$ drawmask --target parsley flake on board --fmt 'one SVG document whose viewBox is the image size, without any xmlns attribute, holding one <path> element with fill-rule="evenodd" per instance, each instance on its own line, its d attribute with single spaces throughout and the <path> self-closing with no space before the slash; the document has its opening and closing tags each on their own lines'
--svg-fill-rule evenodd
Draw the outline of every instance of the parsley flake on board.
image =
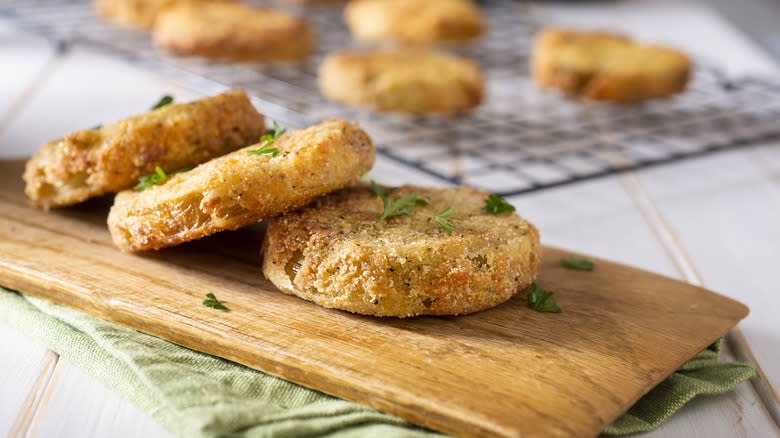
<svg viewBox="0 0 780 438">
<path fill-rule="evenodd" d="M 587 271 L 593 271 L 595 265 L 590 261 L 586 259 L 582 258 L 564 257 L 560 260 L 563 266 L 569 269 Z"/>
<path fill-rule="evenodd" d="M 206 294 L 207 299 L 202 302 L 203 306 L 209 307 L 220 310 L 226 311 L 230 310 L 220 302 L 217 299 L 213 293 Z"/>
<path fill-rule="evenodd" d="M 515 211 L 515 207 L 510 204 L 503 199 L 499 196 L 495 194 L 490 194 L 488 198 L 485 201 L 485 205 L 483 208 L 483 210 L 490 214 L 494 214 L 495 215 L 505 213 L 510 213 Z"/>
<path fill-rule="evenodd" d="M 142 191 L 154 185 L 162 182 L 179 173 L 191 170 L 190 168 L 181 169 L 166 175 L 163 169 L 157 166 L 154 174 L 149 175 L 145 176 L 139 178 L 139 183 L 133 188 L 137 191 Z"/>
<path fill-rule="evenodd" d="M 441 228 L 449 235 L 453 235 L 452 234 L 454 228 L 453 223 L 449 220 L 445 218 L 453 215 L 457 213 L 454 205 L 448 207 L 442 211 L 428 218 L 428 223 L 432 219 L 436 219 Z"/>
<path fill-rule="evenodd" d="M 281 128 L 276 121 L 273 121 L 274 127 L 275 128 L 266 130 L 265 134 L 260 139 L 261 146 L 257 149 L 245 151 L 247 154 L 254 155 L 267 155 L 274 157 L 280 153 L 279 148 L 269 148 L 273 144 L 275 139 L 285 134 L 286 130 Z"/>
<path fill-rule="evenodd" d="M 389 217 L 404 215 L 410 215 L 416 205 L 426 205 L 429 203 L 423 199 L 417 198 L 416 192 L 403 197 L 397 197 L 391 201 L 387 199 L 387 193 L 394 189 L 392 188 L 383 188 L 377 185 L 372 180 L 372 187 L 374 191 L 381 199 L 384 206 L 384 210 L 378 221 L 381 221 Z"/>
<path fill-rule="evenodd" d="M 151 110 L 155 110 L 165 106 L 172 103 L 173 101 L 173 97 L 169 95 L 164 95 L 151 109 Z"/>
<path fill-rule="evenodd" d="M 538 288 L 534 281 L 530 286 L 530 291 L 528 295 L 528 306 L 532 309 L 539 312 L 546 312 L 559 313 L 563 310 L 555 303 L 553 296 L 553 292 L 545 291 Z"/>
</svg>

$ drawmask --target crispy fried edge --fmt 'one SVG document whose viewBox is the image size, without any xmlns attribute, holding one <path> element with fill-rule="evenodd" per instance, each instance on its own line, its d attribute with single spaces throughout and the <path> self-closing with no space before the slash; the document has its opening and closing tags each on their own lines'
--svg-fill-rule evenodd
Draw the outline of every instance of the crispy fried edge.
<svg viewBox="0 0 780 438">
<path fill-rule="evenodd" d="M 471 42 L 482 35 L 485 31 L 486 27 L 485 19 L 477 5 L 469 0 L 462 2 L 472 7 L 469 14 L 460 14 L 456 17 L 442 13 L 442 8 L 438 7 L 433 14 L 427 13 L 428 23 L 423 23 L 419 20 L 409 21 L 408 4 L 400 6 L 394 2 L 384 2 L 377 4 L 372 0 L 351 0 L 344 9 L 344 19 L 352 34 L 355 39 L 365 41 L 390 40 L 398 40 L 410 43 L 436 43 L 460 45 Z M 385 27 L 384 32 L 377 32 L 374 18 L 381 16 Z M 381 9 L 381 13 L 366 18 L 366 14 L 375 12 L 372 8 Z"/>
<path fill-rule="evenodd" d="M 318 83 L 322 94 L 332 100 L 355 106 L 363 106 L 382 111 L 397 111 L 413 113 L 438 113 L 444 115 L 461 113 L 479 105 L 484 97 L 484 80 L 481 73 L 475 63 L 468 59 L 432 52 L 429 56 L 441 57 L 451 63 L 453 70 L 461 73 L 454 81 L 436 84 L 424 94 L 423 104 L 418 105 L 407 102 L 400 105 L 387 102 L 384 95 L 391 92 L 397 97 L 399 90 L 406 90 L 403 95 L 416 94 L 422 93 L 416 83 L 399 83 L 397 87 L 390 91 L 381 91 L 376 89 L 376 77 L 382 75 L 373 72 L 372 63 L 378 62 L 379 57 L 396 55 L 391 51 L 377 51 L 346 50 L 329 54 L 320 65 L 318 73 Z M 454 89 L 462 91 L 464 97 L 451 105 L 449 100 L 440 99 L 440 95 Z"/>
<path fill-rule="evenodd" d="M 389 237 L 383 234 L 381 238 L 368 231 L 370 238 L 342 234 L 343 224 L 352 221 L 372 221 L 381 214 L 382 204 L 367 185 L 357 185 L 327 196 L 304 208 L 270 220 L 263 245 L 263 269 L 265 276 L 282 291 L 325 306 L 367 315 L 405 317 L 427 314 L 440 315 L 472 313 L 502 303 L 534 281 L 540 263 L 541 249 L 538 232 L 533 225 L 516 215 L 486 215 L 483 220 L 490 224 L 499 221 L 511 222 L 511 229 L 523 228 L 526 234 L 506 237 L 509 243 L 497 249 L 479 252 L 484 260 L 467 252 L 470 244 L 483 245 L 485 233 L 469 230 L 445 235 L 434 225 L 426 224 L 421 238 L 414 234 L 415 244 L 427 251 L 417 259 L 402 247 L 383 244 L 382 240 L 402 241 L 404 236 Z M 446 199 L 458 200 L 462 217 L 475 213 L 474 208 L 487 198 L 488 194 L 479 190 L 460 188 Z M 392 197 L 416 193 L 421 197 L 430 199 L 431 189 L 405 185 L 392 193 Z M 425 214 L 443 209 L 449 201 L 441 200 L 428 206 Z M 469 208 L 464 210 L 464 199 L 468 199 Z M 495 264 L 491 267 L 483 267 L 482 262 Z M 401 227 L 401 233 L 412 232 Z"/>
<path fill-rule="evenodd" d="M 354 182 L 372 167 L 374 160 L 373 144 L 370 138 L 356 123 L 352 124 L 342 120 L 331 120 L 278 138 L 272 146 L 281 151 L 277 157 L 246 154 L 248 150 L 257 149 L 259 145 L 253 145 L 203 164 L 192 171 L 179 174 L 163 183 L 141 192 L 126 191 L 118 194 L 108 217 L 109 230 L 116 245 L 124 251 L 136 251 L 162 248 L 197 239 L 219 231 L 238 228 L 301 206 L 326 193 Z"/>
<path fill-rule="evenodd" d="M 551 26 L 539 32 L 534 39 L 531 64 L 532 75 L 540 87 L 555 89 L 568 96 L 594 100 L 613 101 L 617 103 L 632 103 L 652 98 L 672 96 L 685 90 L 691 74 L 691 64 L 687 57 L 681 52 L 665 47 L 660 48 L 679 54 L 686 62 L 682 69 L 671 71 L 665 75 L 626 75 L 575 71 L 563 68 L 555 61 L 554 53 L 567 35 L 580 34 L 596 36 L 630 42 L 628 38 L 621 35 L 604 32 L 580 32 Z M 632 43 L 638 47 L 643 47 L 639 44 Z"/>
<path fill-rule="evenodd" d="M 265 130 L 264 117 L 256 110 L 243 90 L 233 90 L 225 93 L 182 104 L 172 104 L 151 112 L 120 120 L 99 129 L 77 131 L 61 139 L 46 143 L 28 160 L 23 177 L 26 183 L 25 192 L 35 205 L 45 208 L 68 206 L 108 192 L 116 192 L 134 186 L 140 177 L 154 172 L 155 167 L 162 166 L 169 172 L 193 166 L 256 141 Z M 189 133 L 179 133 L 182 114 L 186 114 L 200 129 L 200 137 L 189 142 Z M 201 139 L 210 128 L 217 128 L 221 133 L 205 140 L 215 144 L 202 147 Z M 164 138 L 171 133 L 185 136 L 184 142 L 161 143 L 158 138 Z"/>
<path fill-rule="evenodd" d="M 289 61 L 301 59 L 311 53 L 315 45 L 315 35 L 306 20 L 289 15 L 292 20 L 291 25 L 284 28 L 276 27 L 261 31 L 248 31 L 243 28 L 239 19 L 233 27 L 230 34 L 216 36 L 199 32 L 202 26 L 208 26 L 208 22 L 202 22 L 195 26 L 190 25 L 190 5 L 178 5 L 164 11 L 159 17 L 153 29 L 153 38 L 155 45 L 181 55 L 195 55 L 219 59 L 227 59 L 237 61 Z M 268 8 L 237 3 L 229 3 L 215 7 L 243 8 L 250 15 L 252 10 L 264 10 Z"/>
</svg>

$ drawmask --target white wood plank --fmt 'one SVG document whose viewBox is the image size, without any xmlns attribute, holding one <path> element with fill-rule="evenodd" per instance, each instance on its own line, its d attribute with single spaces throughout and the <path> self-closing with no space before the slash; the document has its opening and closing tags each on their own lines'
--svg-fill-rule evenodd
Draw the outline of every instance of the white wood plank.
<svg viewBox="0 0 780 438">
<path fill-rule="evenodd" d="M 735 2 L 731 0 L 704 0 L 706 4 L 710 5 L 718 10 L 720 14 L 746 33 L 768 51 L 773 53 L 776 58 L 780 58 L 780 29 L 777 25 L 780 20 L 780 8 L 778 8 L 776 0 L 751 0 L 747 2 Z"/>
<path fill-rule="evenodd" d="M 166 82 L 158 76 L 120 60 L 86 50 L 77 49 L 63 58 L 55 73 L 29 100 L 27 104 L 14 119 L 12 124 L 0 133 L 0 156 L 5 157 L 25 157 L 37 150 L 43 142 L 53 140 L 73 131 L 111 122 L 126 117 L 145 112 L 165 94 L 172 94 L 177 101 L 188 101 L 199 98 L 200 94 Z"/>
<path fill-rule="evenodd" d="M 147 414 L 125 399 L 70 362 L 61 358 L 57 365 L 54 378 L 45 397 L 46 403 L 42 405 L 32 423 L 30 436 L 51 437 L 120 437 L 171 438 L 171 434 Z"/>
<path fill-rule="evenodd" d="M 0 436 L 9 436 L 12 429 L 23 425 L 16 424 L 19 416 L 24 412 L 35 408 L 35 390 L 39 387 L 44 387 L 47 383 L 45 377 L 41 378 L 50 362 L 54 357 L 46 354 L 47 349 L 44 345 L 26 336 L 4 322 L 0 322 L 0 378 L 0 434 Z"/>
<path fill-rule="evenodd" d="M 733 151 L 642 172 L 641 177 L 644 186 L 675 233 L 681 245 L 694 263 L 706 286 L 746 303 L 752 312 L 739 326 L 747 351 L 735 353 L 752 358 L 769 387 L 765 402 L 769 403 L 768 408 L 776 416 L 780 410 L 777 395 L 780 391 L 780 326 L 777 322 L 776 309 L 780 307 L 780 297 L 777 293 L 777 274 L 776 259 L 780 237 L 780 189 L 775 180 L 744 151 Z"/>
<path fill-rule="evenodd" d="M 4 31 L 0 27 L 0 63 L 3 67 L 2 80 L 0 84 L 0 133 L 8 125 L 18 109 L 24 105 L 25 97 L 34 90 L 34 84 L 38 81 L 47 64 L 51 62 L 54 56 L 54 52 L 50 44 L 39 38 L 15 35 L 9 30 Z M 0 151 L 6 149 L 0 141 Z"/>
<path fill-rule="evenodd" d="M 669 419 L 655 430 L 641 436 L 648 438 L 675 437 L 707 438 L 728 437 L 767 437 L 780 436 L 780 433 L 749 382 L 743 382 L 730 393 L 724 396 L 710 397 L 698 397 L 688 403 Z M 724 347 L 722 356 L 724 361 L 735 361 L 734 357 L 728 348 Z"/>
<path fill-rule="evenodd" d="M 662 245 L 649 228 L 630 197 L 626 194 L 617 178 L 607 178 L 556 189 L 547 190 L 509 198 L 510 202 L 516 206 L 518 214 L 536 224 L 540 231 L 543 243 L 601 257 L 673 277 L 680 275 L 665 253 Z"/>
<path fill-rule="evenodd" d="M 780 144 L 776 143 L 772 144 L 761 145 L 747 150 L 747 153 L 751 160 L 759 166 L 764 168 L 767 173 L 776 183 L 780 183 Z"/>
</svg>

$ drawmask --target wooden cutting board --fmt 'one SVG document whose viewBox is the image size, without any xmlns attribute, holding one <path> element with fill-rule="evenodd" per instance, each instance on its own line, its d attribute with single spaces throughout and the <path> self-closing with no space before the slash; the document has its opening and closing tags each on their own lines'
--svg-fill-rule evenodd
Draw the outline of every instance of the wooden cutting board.
<svg viewBox="0 0 780 438">
<path fill-rule="evenodd" d="M 525 291 L 499 307 L 468 316 L 401 319 L 365 317 L 327 309 L 279 292 L 263 277 L 260 267 L 261 225 L 224 233 L 172 249 L 138 255 L 120 253 L 112 244 L 105 223 L 111 197 L 89 201 L 77 207 L 46 212 L 31 207 L 23 193 L 22 162 L 0 162 L 0 284 L 55 301 L 203 352 L 213 354 L 334 395 L 365 404 L 431 428 L 461 436 L 593 437 L 641 396 L 748 314 L 746 306 L 704 289 L 630 267 L 592 258 L 597 268 L 592 272 L 566 270 L 558 260 L 571 252 L 546 247 L 538 285 L 554 292 L 563 313 L 537 313 L 526 306 Z M 204 294 L 213 293 L 230 309 L 228 313 L 202 306 Z"/>
</svg>

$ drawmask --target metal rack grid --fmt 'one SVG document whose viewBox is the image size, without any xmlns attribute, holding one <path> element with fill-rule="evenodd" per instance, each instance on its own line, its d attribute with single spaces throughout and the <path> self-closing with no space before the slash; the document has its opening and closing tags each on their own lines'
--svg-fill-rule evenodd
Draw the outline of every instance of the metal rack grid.
<svg viewBox="0 0 780 438">
<path fill-rule="evenodd" d="M 780 82 L 764 78 L 727 79 L 716 67 L 700 63 L 688 90 L 675 98 L 622 106 L 576 102 L 538 91 L 527 74 L 531 36 L 540 28 L 531 8 L 523 2 L 495 1 L 482 4 L 490 26 L 489 37 L 459 52 L 478 60 L 487 80 L 487 98 L 482 105 L 470 113 L 449 118 L 411 116 L 350 108 L 324 100 L 317 90 L 316 68 L 327 53 L 355 45 L 342 23 L 340 7 L 320 6 L 297 10 L 314 24 L 318 39 L 317 52 L 301 63 L 268 65 L 216 63 L 193 57 L 175 57 L 154 48 L 148 33 L 116 27 L 95 17 L 86 1 L 64 0 L 36 0 L 20 3 L 0 0 L 0 16 L 24 30 L 44 35 L 65 48 L 78 44 L 95 47 L 181 79 L 206 78 L 202 83 L 244 88 L 259 100 L 263 113 L 299 126 L 334 117 L 358 120 L 374 139 L 379 154 L 451 183 L 468 185 L 509 196 L 619 172 L 669 162 L 770 139 L 780 139 Z"/>
</svg>

